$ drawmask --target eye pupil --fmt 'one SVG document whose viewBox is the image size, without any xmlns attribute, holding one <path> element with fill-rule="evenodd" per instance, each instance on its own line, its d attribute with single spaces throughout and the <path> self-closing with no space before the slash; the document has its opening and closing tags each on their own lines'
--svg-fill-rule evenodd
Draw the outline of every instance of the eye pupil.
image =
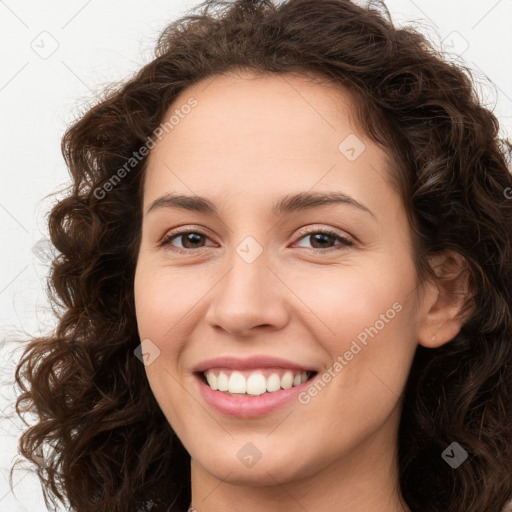
<svg viewBox="0 0 512 512">
<path fill-rule="evenodd" d="M 316 233 L 316 234 L 311 235 L 314 242 L 314 244 L 312 241 L 312 244 L 313 248 L 318 241 L 320 244 L 320 248 L 322 248 L 325 244 L 325 243 L 329 244 L 329 240 L 330 238 L 332 242 L 332 235 L 320 233 Z"/>
<path fill-rule="evenodd" d="M 183 246 L 186 247 L 190 243 L 188 242 L 192 243 L 192 247 L 193 246 L 201 241 L 202 235 L 197 233 L 194 233 L 190 232 L 192 233 L 187 233 L 182 235 L 183 239 Z"/>
</svg>

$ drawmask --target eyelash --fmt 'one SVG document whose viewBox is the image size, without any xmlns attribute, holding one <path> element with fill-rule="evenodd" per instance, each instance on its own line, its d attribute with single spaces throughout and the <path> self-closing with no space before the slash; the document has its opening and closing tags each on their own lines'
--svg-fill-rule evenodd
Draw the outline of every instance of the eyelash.
<svg viewBox="0 0 512 512">
<path fill-rule="evenodd" d="M 294 243 L 295 243 L 310 235 L 318 234 L 329 235 L 341 242 L 341 243 L 336 246 L 327 249 L 305 248 L 307 251 L 319 252 L 324 254 L 339 250 L 341 250 L 336 248 L 340 246 L 352 246 L 355 244 L 351 240 L 335 231 L 328 229 L 319 229 L 315 230 L 300 231 L 298 237 Z M 171 245 L 171 240 L 180 236 L 193 233 L 209 238 L 208 236 L 200 230 L 191 230 L 189 229 L 171 233 L 165 236 L 159 244 L 160 247 L 164 247 L 169 250 L 183 254 L 188 254 L 193 251 L 197 252 L 207 247 L 202 247 L 195 249 L 184 249 L 177 247 Z"/>
</svg>

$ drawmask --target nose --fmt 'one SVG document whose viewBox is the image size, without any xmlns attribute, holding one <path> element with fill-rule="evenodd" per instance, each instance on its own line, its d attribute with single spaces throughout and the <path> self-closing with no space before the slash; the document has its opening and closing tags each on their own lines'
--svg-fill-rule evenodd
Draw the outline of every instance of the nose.
<svg viewBox="0 0 512 512">
<path fill-rule="evenodd" d="M 288 297 L 289 290 L 273 269 L 269 267 L 267 259 L 262 255 L 250 264 L 236 253 L 233 258 L 231 267 L 211 292 L 211 301 L 206 314 L 206 322 L 215 329 L 221 329 L 235 336 L 249 336 L 256 330 L 264 329 L 269 330 L 277 330 L 283 328 L 289 321 Z"/>
</svg>

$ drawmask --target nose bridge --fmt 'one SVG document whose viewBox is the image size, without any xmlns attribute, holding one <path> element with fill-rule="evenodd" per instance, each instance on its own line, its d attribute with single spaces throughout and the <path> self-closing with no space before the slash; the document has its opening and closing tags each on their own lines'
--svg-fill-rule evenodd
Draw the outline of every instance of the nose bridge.
<svg viewBox="0 0 512 512">
<path fill-rule="evenodd" d="M 253 237 L 246 237 L 234 250 L 228 262 L 229 270 L 214 289 L 212 300 L 206 317 L 212 325 L 217 325 L 232 333 L 242 333 L 256 326 L 266 326 L 281 327 L 286 321 L 287 315 L 284 292 L 285 288 L 276 277 L 270 268 L 271 262 L 263 247 Z"/>
</svg>

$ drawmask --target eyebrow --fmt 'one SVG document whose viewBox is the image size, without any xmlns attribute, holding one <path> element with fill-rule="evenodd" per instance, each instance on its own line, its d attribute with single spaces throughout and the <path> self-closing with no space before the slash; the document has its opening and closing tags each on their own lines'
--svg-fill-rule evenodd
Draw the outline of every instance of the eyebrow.
<svg viewBox="0 0 512 512">
<path fill-rule="evenodd" d="M 345 204 L 356 208 L 368 213 L 375 218 L 374 214 L 370 209 L 347 194 L 340 192 L 324 192 L 310 193 L 302 192 L 291 195 L 289 194 L 281 198 L 272 206 L 272 213 L 277 216 L 331 204 Z M 218 217 L 219 213 L 215 204 L 206 198 L 198 196 L 190 196 L 179 194 L 170 193 L 160 197 L 151 203 L 147 209 L 147 214 L 155 210 L 162 208 L 179 208 L 204 213 Z"/>
</svg>

